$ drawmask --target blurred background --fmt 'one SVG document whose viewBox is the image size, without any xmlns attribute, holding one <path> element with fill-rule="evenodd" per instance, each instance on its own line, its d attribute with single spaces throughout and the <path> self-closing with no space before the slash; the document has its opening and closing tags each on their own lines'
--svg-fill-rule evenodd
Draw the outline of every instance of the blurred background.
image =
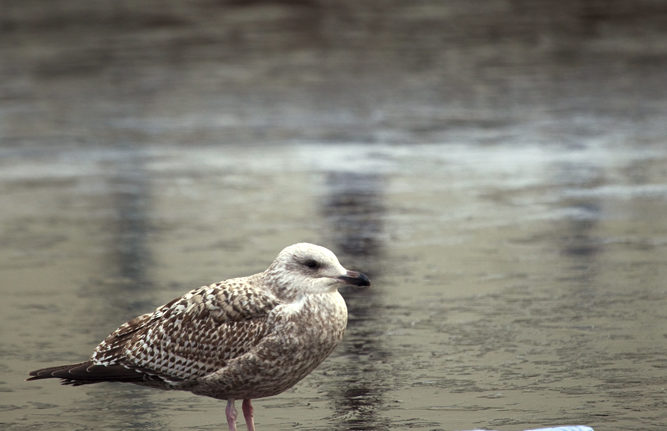
<svg viewBox="0 0 667 431">
<path fill-rule="evenodd" d="M 662 430 L 667 422 L 667 269 L 667 3 L 661 0 L 550 0 L 186 1 L 0 0 L 0 306 L 0 425 L 7 430 L 225 429 L 224 403 L 186 393 L 156 391 L 130 385 L 101 384 L 78 388 L 62 387 L 54 381 L 23 382 L 29 369 L 84 360 L 103 337 L 125 321 L 200 285 L 264 270 L 282 247 L 302 240 L 331 247 L 344 265 L 370 274 L 372 289 L 344 291 L 351 317 L 344 343 L 311 375 L 283 395 L 255 402 L 258 429 L 345 430 L 444 430 L 482 428 L 509 430 L 560 424 L 583 424 L 606 430 Z"/>
</svg>

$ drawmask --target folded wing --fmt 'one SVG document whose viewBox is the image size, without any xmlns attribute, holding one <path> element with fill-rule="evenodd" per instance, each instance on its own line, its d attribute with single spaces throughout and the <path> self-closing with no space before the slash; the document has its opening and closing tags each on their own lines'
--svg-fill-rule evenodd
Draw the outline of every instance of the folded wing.
<svg viewBox="0 0 667 431">
<path fill-rule="evenodd" d="M 33 371 L 29 380 L 54 377 L 64 379 L 63 383 L 76 385 L 106 381 L 121 381 L 169 386 L 177 386 L 225 367 L 228 362 L 252 350 L 271 331 L 267 321 L 270 311 L 279 304 L 279 300 L 270 294 L 249 284 L 236 283 L 231 280 L 196 289 L 160 307 L 153 312 L 139 316 L 122 325 L 99 344 L 89 361 Z"/>
</svg>

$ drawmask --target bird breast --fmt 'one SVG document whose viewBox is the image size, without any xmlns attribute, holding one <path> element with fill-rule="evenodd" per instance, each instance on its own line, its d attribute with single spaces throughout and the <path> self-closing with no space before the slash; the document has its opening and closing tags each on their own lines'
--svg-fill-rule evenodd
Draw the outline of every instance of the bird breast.
<svg viewBox="0 0 667 431">
<path fill-rule="evenodd" d="M 311 350 L 317 351 L 335 347 L 341 339 L 347 323 L 347 308 L 341 295 L 336 290 L 335 292 L 305 296 L 292 303 L 277 307 L 272 316 L 275 323 L 275 333 L 285 347 L 300 347 L 309 346 Z"/>
</svg>

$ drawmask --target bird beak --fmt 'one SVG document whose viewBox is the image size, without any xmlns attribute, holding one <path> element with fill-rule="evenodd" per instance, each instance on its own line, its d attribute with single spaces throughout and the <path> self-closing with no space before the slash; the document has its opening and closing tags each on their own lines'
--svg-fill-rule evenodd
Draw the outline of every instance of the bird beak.
<svg viewBox="0 0 667 431">
<path fill-rule="evenodd" d="M 348 285 L 363 286 L 370 286 L 371 284 L 369 278 L 364 274 L 359 272 L 353 271 L 348 270 L 345 275 L 337 277 L 341 281 Z"/>
</svg>

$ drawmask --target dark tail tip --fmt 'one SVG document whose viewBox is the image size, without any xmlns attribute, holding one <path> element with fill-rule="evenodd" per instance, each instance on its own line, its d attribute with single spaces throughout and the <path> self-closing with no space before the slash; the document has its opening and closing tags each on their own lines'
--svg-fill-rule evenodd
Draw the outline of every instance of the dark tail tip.
<svg viewBox="0 0 667 431">
<path fill-rule="evenodd" d="M 87 361 L 81 363 L 64 365 L 40 369 L 29 372 L 30 377 L 25 380 L 29 381 L 50 378 L 75 379 L 77 374 L 80 374 L 81 370 L 85 370 L 92 365 L 92 361 Z"/>
<path fill-rule="evenodd" d="M 30 377 L 25 380 L 29 381 L 50 378 L 58 378 L 63 379 L 62 384 L 77 386 L 85 384 L 89 384 L 108 381 L 138 382 L 144 380 L 144 374 L 120 365 L 96 365 L 89 361 L 79 363 L 45 368 L 29 372 Z"/>
</svg>

